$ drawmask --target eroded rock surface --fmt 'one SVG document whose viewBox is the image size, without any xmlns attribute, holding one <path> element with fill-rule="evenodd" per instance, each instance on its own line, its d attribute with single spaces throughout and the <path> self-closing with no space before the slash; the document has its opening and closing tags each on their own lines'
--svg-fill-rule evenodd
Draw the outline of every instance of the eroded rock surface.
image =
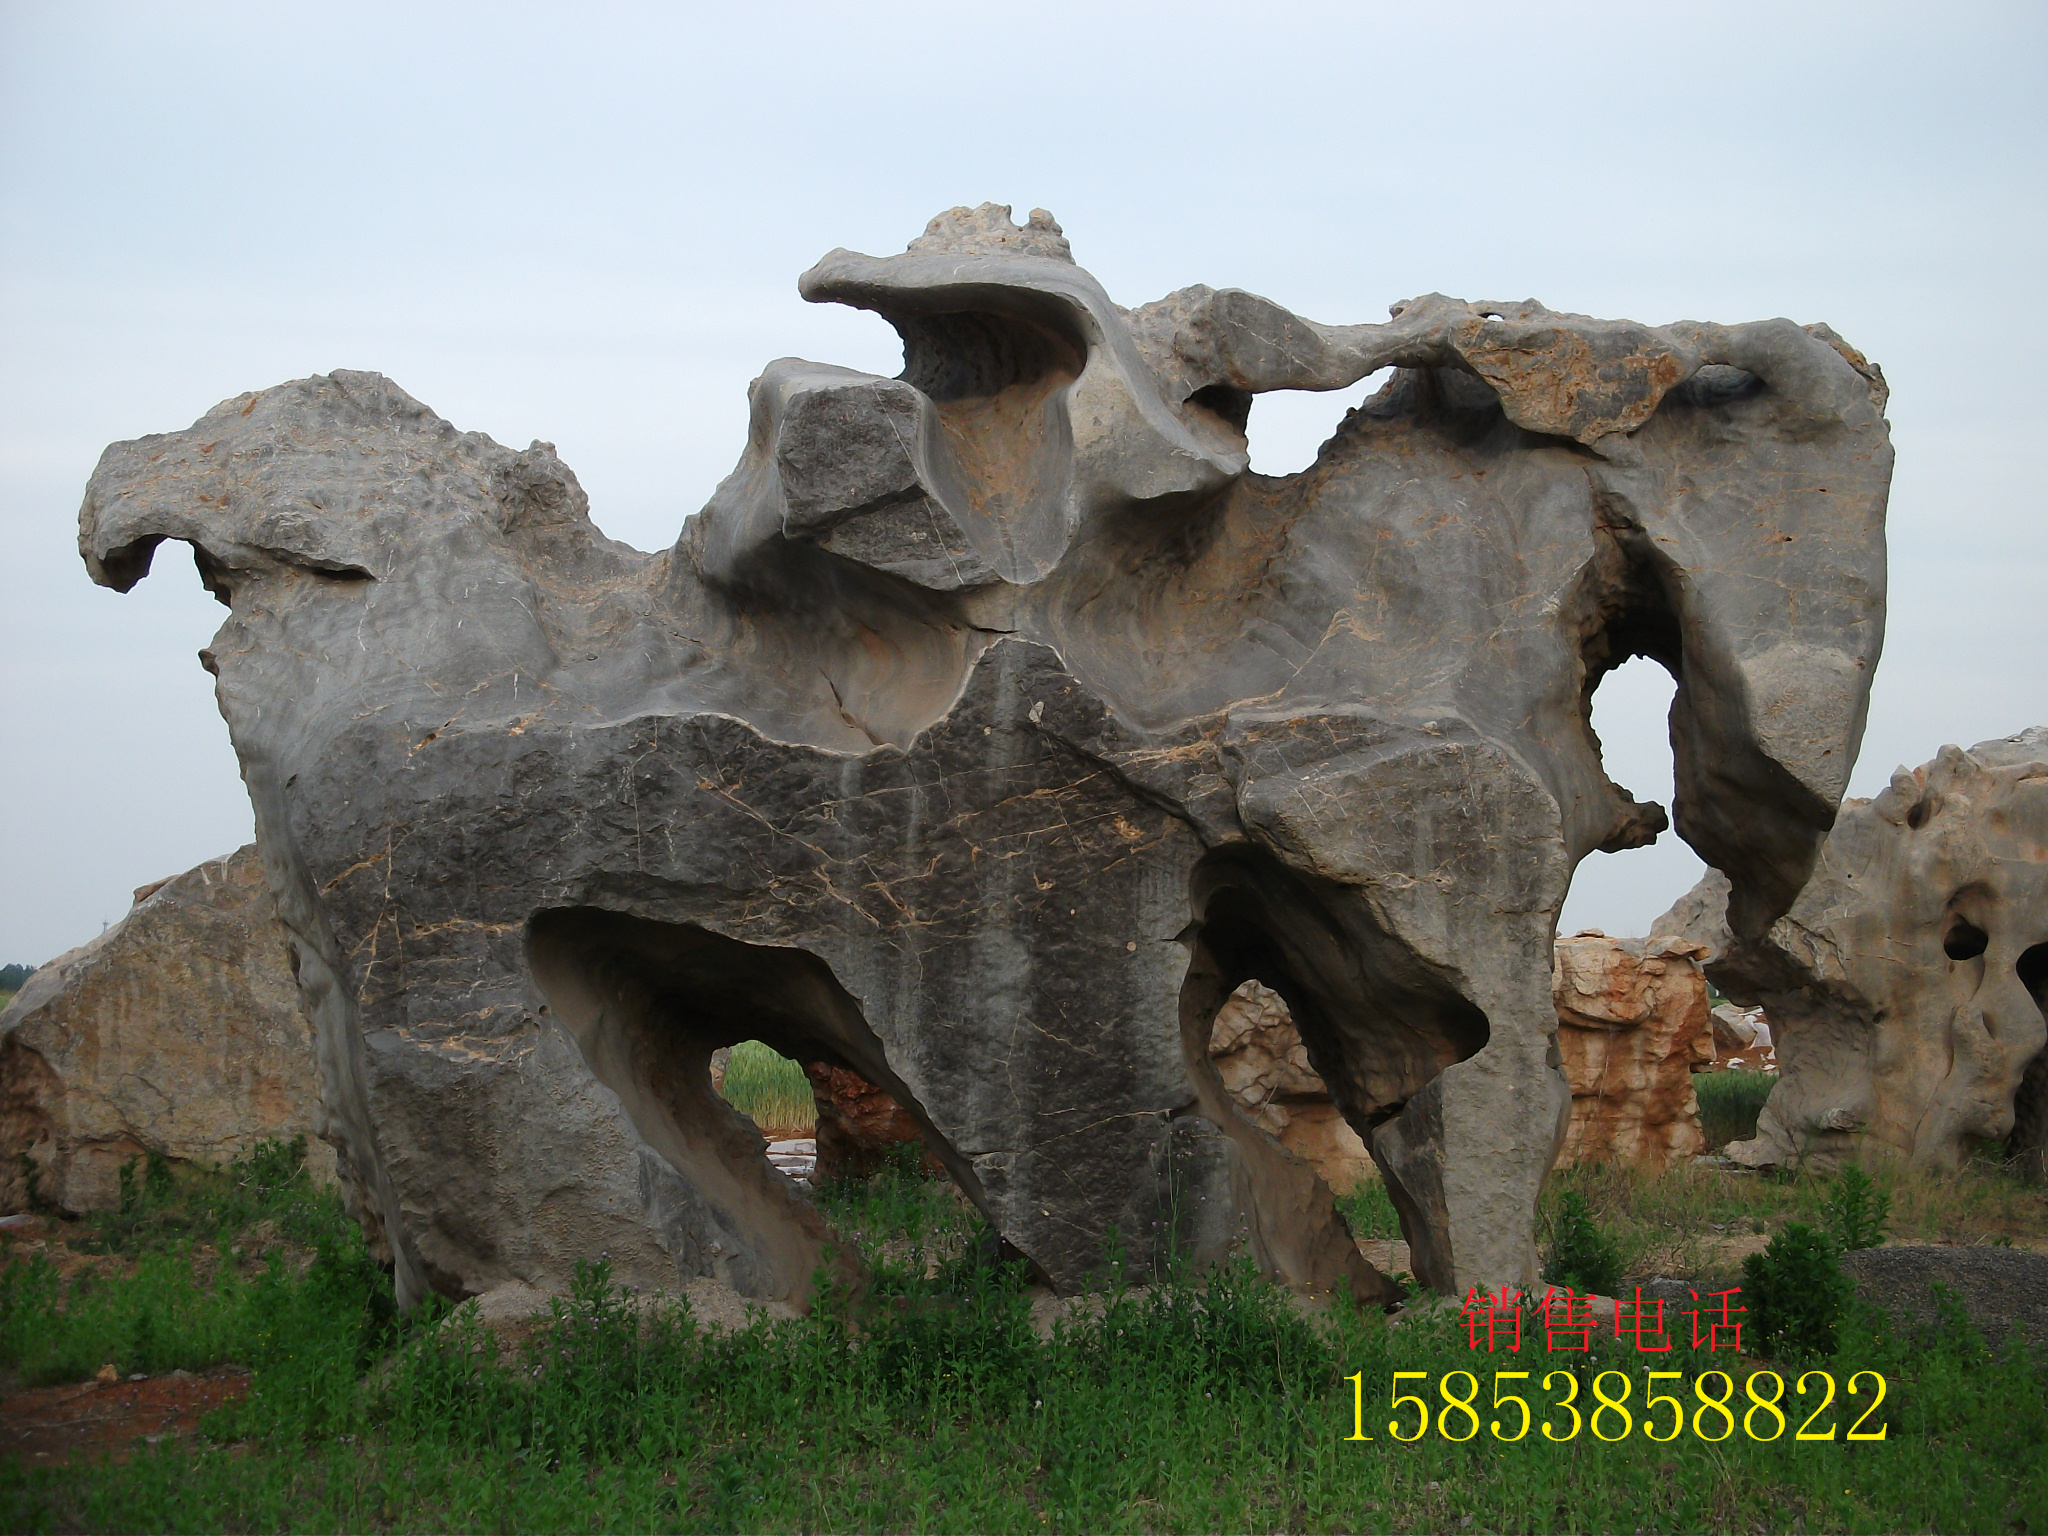
<svg viewBox="0 0 2048 1536">
<path fill-rule="evenodd" d="M 624 1280 L 712 1274 L 747 1294 L 800 1301 L 822 1260 L 852 1261 L 708 1084 L 710 1052 L 745 1037 L 854 1072 L 896 1100 L 1006 1244 L 1061 1290 L 1083 1285 L 1116 1240 L 1141 1274 L 1175 1241 L 1201 1263 L 1239 1247 L 1300 1288 L 1393 1294 L 1359 1259 L 1322 1183 L 1235 1110 L 1207 1055 L 1214 1016 L 1247 979 L 1285 997 L 1311 1063 L 1387 1178 L 1427 1284 L 1534 1284 L 1533 1203 L 1569 1120 L 1549 982 L 1554 919 L 1581 856 L 1654 838 L 1667 816 L 1606 779 L 1586 704 L 1601 675 L 1639 653 L 1674 671 L 1678 831 L 1734 880 L 1737 929 L 1759 937 L 1803 884 L 1855 757 L 1881 632 L 1888 442 L 1879 374 L 1823 325 L 1643 325 L 1427 295 L 1377 325 L 1318 325 L 1243 291 L 1196 288 L 1126 311 L 1077 265 L 1056 223 L 987 207 L 944 214 L 900 256 L 833 252 L 801 279 L 805 297 L 875 310 L 904 340 L 898 379 L 785 358 L 756 381 L 742 459 L 670 550 L 644 555 L 600 535 L 574 477 L 545 443 L 518 452 L 456 429 L 378 374 L 337 372 L 234 398 L 185 431 L 111 447 L 88 488 L 80 543 L 95 579 L 126 589 L 163 539 L 186 540 L 231 615 L 209 652 L 330 1074 L 327 1107 L 407 1299 L 519 1281 L 555 1288 L 578 1256 L 605 1249 Z M 1388 366 L 1392 381 L 1347 415 L 1311 470 L 1278 479 L 1248 473 L 1244 425 L 1260 391 L 1345 388 Z"/>
<path fill-rule="evenodd" d="M 1626 1162 L 1659 1171 L 1706 1149 L 1690 1076 L 1714 1058 L 1708 992 L 1698 947 L 1681 939 L 1619 939 L 1588 931 L 1557 942 L 1554 985 L 1565 1074 L 1572 1090 L 1571 1120 L 1558 1164 Z"/>
<path fill-rule="evenodd" d="M 1709 971 L 1732 997 L 1764 1006 L 1771 1024 L 1780 1077 L 1761 1113 L 1755 1139 L 1729 1146 L 1728 1156 L 1758 1166 L 1889 1152 L 1938 1169 L 1957 1166 L 1981 1146 L 1996 1144 L 2033 1179 L 2048 1177 L 2048 731 L 2038 728 L 1963 750 L 1949 745 L 1922 768 L 1898 770 L 1882 794 L 1845 803 L 1811 881 L 1789 913 L 1760 941 L 1743 942 L 1718 925 L 1727 883 L 1713 873 L 1661 923 L 1727 952 Z"/>
<path fill-rule="evenodd" d="M 118 1204 L 120 1165 L 149 1151 L 180 1160 L 224 1164 L 264 1141 L 308 1137 L 308 1165 L 317 1177 L 332 1177 L 333 1151 L 315 1137 L 321 1120 L 313 1035 L 288 963 L 286 934 L 253 846 L 138 892 L 135 908 L 101 936 L 39 968 L 0 1015 L 0 1207 L 20 1211 L 29 1196 L 20 1157 L 34 1161 L 38 1195 L 61 1209 L 78 1213 Z"/>
</svg>

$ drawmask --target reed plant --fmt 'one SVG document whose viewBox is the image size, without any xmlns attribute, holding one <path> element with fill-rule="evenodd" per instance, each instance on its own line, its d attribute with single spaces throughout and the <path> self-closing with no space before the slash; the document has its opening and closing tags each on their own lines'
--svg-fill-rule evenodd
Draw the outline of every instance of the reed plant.
<svg viewBox="0 0 2048 1536">
<path fill-rule="evenodd" d="M 724 1099 L 755 1121 L 765 1134 L 778 1139 L 808 1137 L 815 1133 L 816 1107 L 811 1085 L 801 1066 L 759 1041 L 745 1041 L 734 1046 L 719 1089 Z"/>
</svg>

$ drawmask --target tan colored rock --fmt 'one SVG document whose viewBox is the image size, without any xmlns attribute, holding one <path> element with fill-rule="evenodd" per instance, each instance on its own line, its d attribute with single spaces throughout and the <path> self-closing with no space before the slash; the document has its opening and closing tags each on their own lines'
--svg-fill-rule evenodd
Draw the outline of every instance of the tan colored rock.
<svg viewBox="0 0 2048 1536">
<path fill-rule="evenodd" d="M 1366 1146 L 1339 1111 L 1323 1079 L 1315 1072 L 1284 1000 L 1279 994 L 1255 981 L 1247 981 L 1228 998 L 1212 1026 L 1209 1054 L 1233 1100 L 1250 1119 L 1311 1165 L 1336 1194 L 1348 1193 L 1362 1180 L 1378 1177 Z"/>
<path fill-rule="evenodd" d="M 1760 944 L 1736 944 L 1726 925 L 1727 881 L 1712 873 L 1664 921 L 1727 951 L 1714 965 L 1716 981 L 1732 996 L 1767 1008 L 1781 1073 L 1750 1141 L 1730 1145 L 1728 1155 L 1753 1166 L 1835 1162 L 1884 1152 L 1933 1168 L 1953 1168 L 1984 1146 L 1997 1147 L 2026 1176 L 2048 1181 L 2048 789 L 2048 727 L 1969 748 L 1944 746 L 1933 761 L 1913 771 L 1901 767 L 1875 799 L 1845 801 L 1809 883 Z"/>
<path fill-rule="evenodd" d="M 39 968 L 0 1015 L 0 1208 L 19 1209 L 28 1198 L 20 1157 L 33 1159 L 39 1196 L 74 1213 L 116 1204 L 121 1164 L 149 1150 L 180 1160 L 226 1163 L 266 1139 L 309 1138 L 308 1163 L 318 1178 L 333 1177 L 334 1153 L 314 1136 L 321 1119 L 312 1033 L 301 1009 L 281 924 L 253 846 L 138 892 L 132 912 L 101 936 Z"/>
<path fill-rule="evenodd" d="M 1705 1150 L 1691 1074 L 1714 1059 L 1706 980 L 1700 967 L 1701 947 L 1676 938 L 1620 939 L 1588 931 L 1557 942 L 1553 986 L 1559 1022 L 1558 1042 L 1573 1096 L 1570 1122 L 1557 1166 L 1625 1160 L 1658 1171 Z"/>
</svg>

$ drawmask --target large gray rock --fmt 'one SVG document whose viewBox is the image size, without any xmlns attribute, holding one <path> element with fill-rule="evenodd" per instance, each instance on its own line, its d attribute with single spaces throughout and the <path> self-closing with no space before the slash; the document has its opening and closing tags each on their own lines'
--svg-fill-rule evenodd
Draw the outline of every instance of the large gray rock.
<svg viewBox="0 0 2048 1536">
<path fill-rule="evenodd" d="M 1569 1112 L 1549 985 L 1555 916 L 1580 857 L 1652 839 L 1667 818 L 1606 779 L 1586 704 L 1601 674 L 1638 653 L 1674 670 L 1679 831 L 1735 881 L 1737 918 L 1761 933 L 1803 884 L 1855 758 L 1881 632 L 1889 449 L 1879 374 L 1824 327 L 1628 323 L 1427 296 L 1380 325 L 1317 326 L 1247 293 L 1196 288 L 1126 312 L 1076 265 L 1051 218 L 986 207 L 944 214 L 899 257 L 831 253 L 801 280 L 804 296 L 876 310 L 904 337 L 900 379 L 782 359 L 756 381 L 742 460 L 668 552 L 641 555 L 598 534 L 579 486 L 546 443 L 517 452 L 457 430 L 376 374 L 338 372 L 235 398 L 186 431 L 109 448 L 86 495 L 80 544 L 95 579 L 126 589 L 163 539 L 185 540 L 232 615 L 209 651 L 327 1067 L 330 1116 L 396 1263 L 401 1295 L 559 1282 L 577 1256 L 605 1250 L 628 1278 L 716 1273 L 750 1295 L 801 1299 L 832 1237 L 708 1084 L 710 1051 L 742 1037 L 855 1072 L 899 1101 L 1003 1239 L 1061 1289 L 1082 1285 L 1114 1243 L 1141 1270 L 1176 1239 L 1201 1261 L 1240 1245 L 1297 1286 L 1392 1294 L 1359 1260 L 1323 1184 L 1236 1111 L 1206 1055 L 1211 1020 L 1236 986 L 1255 978 L 1284 996 L 1317 1072 L 1373 1148 L 1430 1285 L 1534 1282 L 1533 1205 Z M 1342 388 L 1388 365 L 1397 370 L 1299 476 L 1248 474 L 1244 422 L 1259 391 Z"/>
<path fill-rule="evenodd" d="M 0 1014 L 0 1209 L 21 1210 L 29 1198 L 27 1158 L 38 1197 L 72 1213 L 111 1207 L 118 1202 L 120 1166 L 151 1151 L 174 1160 L 221 1164 L 248 1153 L 260 1141 L 308 1137 L 308 1164 L 317 1177 L 332 1178 L 334 1152 L 316 1138 L 321 1118 L 312 1033 L 289 968 L 286 936 L 253 847 L 137 891 L 134 909 L 104 934 L 40 967 Z"/>
<path fill-rule="evenodd" d="M 1708 972 L 1733 997 L 1765 1007 L 1781 1072 L 1750 1141 L 1730 1145 L 1728 1155 L 1756 1167 L 1889 1153 L 1933 1168 L 1953 1168 L 1991 1142 L 2032 1178 L 2048 1181 L 2048 873 L 2048 729 L 2038 728 L 1963 750 L 1949 745 L 1919 770 L 1900 769 L 1875 799 L 1846 801 L 1808 887 L 1761 941 L 1740 941 L 1721 926 L 1727 879 L 1711 872 L 1659 925 L 1724 953 Z"/>
</svg>

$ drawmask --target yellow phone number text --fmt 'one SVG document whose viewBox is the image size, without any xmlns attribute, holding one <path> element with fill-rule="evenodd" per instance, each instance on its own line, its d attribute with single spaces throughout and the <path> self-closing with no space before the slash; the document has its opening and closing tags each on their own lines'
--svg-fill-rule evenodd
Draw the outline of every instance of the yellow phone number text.
<svg viewBox="0 0 2048 1536">
<path fill-rule="evenodd" d="M 1494 1370 L 1491 1405 L 1480 1403 L 1481 1381 L 1473 1371 L 1453 1370 L 1441 1376 L 1434 1408 L 1427 1396 L 1428 1371 L 1392 1372 L 1387 1435 L 1404 1443 L 1422 1439 L 1433 1428 L 1442 1439 L 1460 1442 L 1475 1439 L 1483 1426 L 1499 1441 L 1520 1441 L 1538 1427 L 1543 1439 L 1568 1442 L 1585 1430 L 1602 1442 L 1619 1442 L 1638 1432 L 1656 1442 L 1674 1441 L 1689 1428 L 1698 1439 L 1719 1443 L 1740 1431 L 1752 1440 L 1771 1441 L 1790 1433 L 1797 1441 L 1836 1441 L 1836 1382 L 1830 1372 L 1810 1369 L 1797 1377 L 1793 1403 L 1786 1402 L 1786 1379 L 1771 1369 L 1752 1372 L 1738 1395 L 1732 1374 L 1714 1369 L 1692 1378 L 1690 1403 L 1659 1385 L 1674 1383 L 1683 1392 L 1684 1372 L 1649 1370 L 1643 1396 L 1632 1410 L 1633 1379 L 1621 1370 L 1602 1371 L 1591 1380 L 1591 1401 L 1581 1401 L 1582 1379 L 1572 1371 L 1554 1370 L 1542 1376 L 1542 1391 L 1559 1395 L 1539 1402 L 1540 1418 L 1517 1388 L 1534 1377 L 1531 1371 Z M 1884 1376 L 1865 1369 L 1849 1376 L 1842 1411 L 1854 1408 L 1860 1384 L 1874 1384 L 1874 1396 L 1841 1437 L 1848 1441 L 1883 1441 L 1889 1425 L 1869 1423 L 1886 1397 Z M 1353 1441 L 1373 1440 L 1366 1432 L 1363 1372 L 1345 1378 L 1353 1384 Z M 1420 1392 L 1402 1392 L 1403 1382 L 1423 1382 Z M 1795 1429 L 1787 1412 L 1804 1415 Z"/>
</svg>

